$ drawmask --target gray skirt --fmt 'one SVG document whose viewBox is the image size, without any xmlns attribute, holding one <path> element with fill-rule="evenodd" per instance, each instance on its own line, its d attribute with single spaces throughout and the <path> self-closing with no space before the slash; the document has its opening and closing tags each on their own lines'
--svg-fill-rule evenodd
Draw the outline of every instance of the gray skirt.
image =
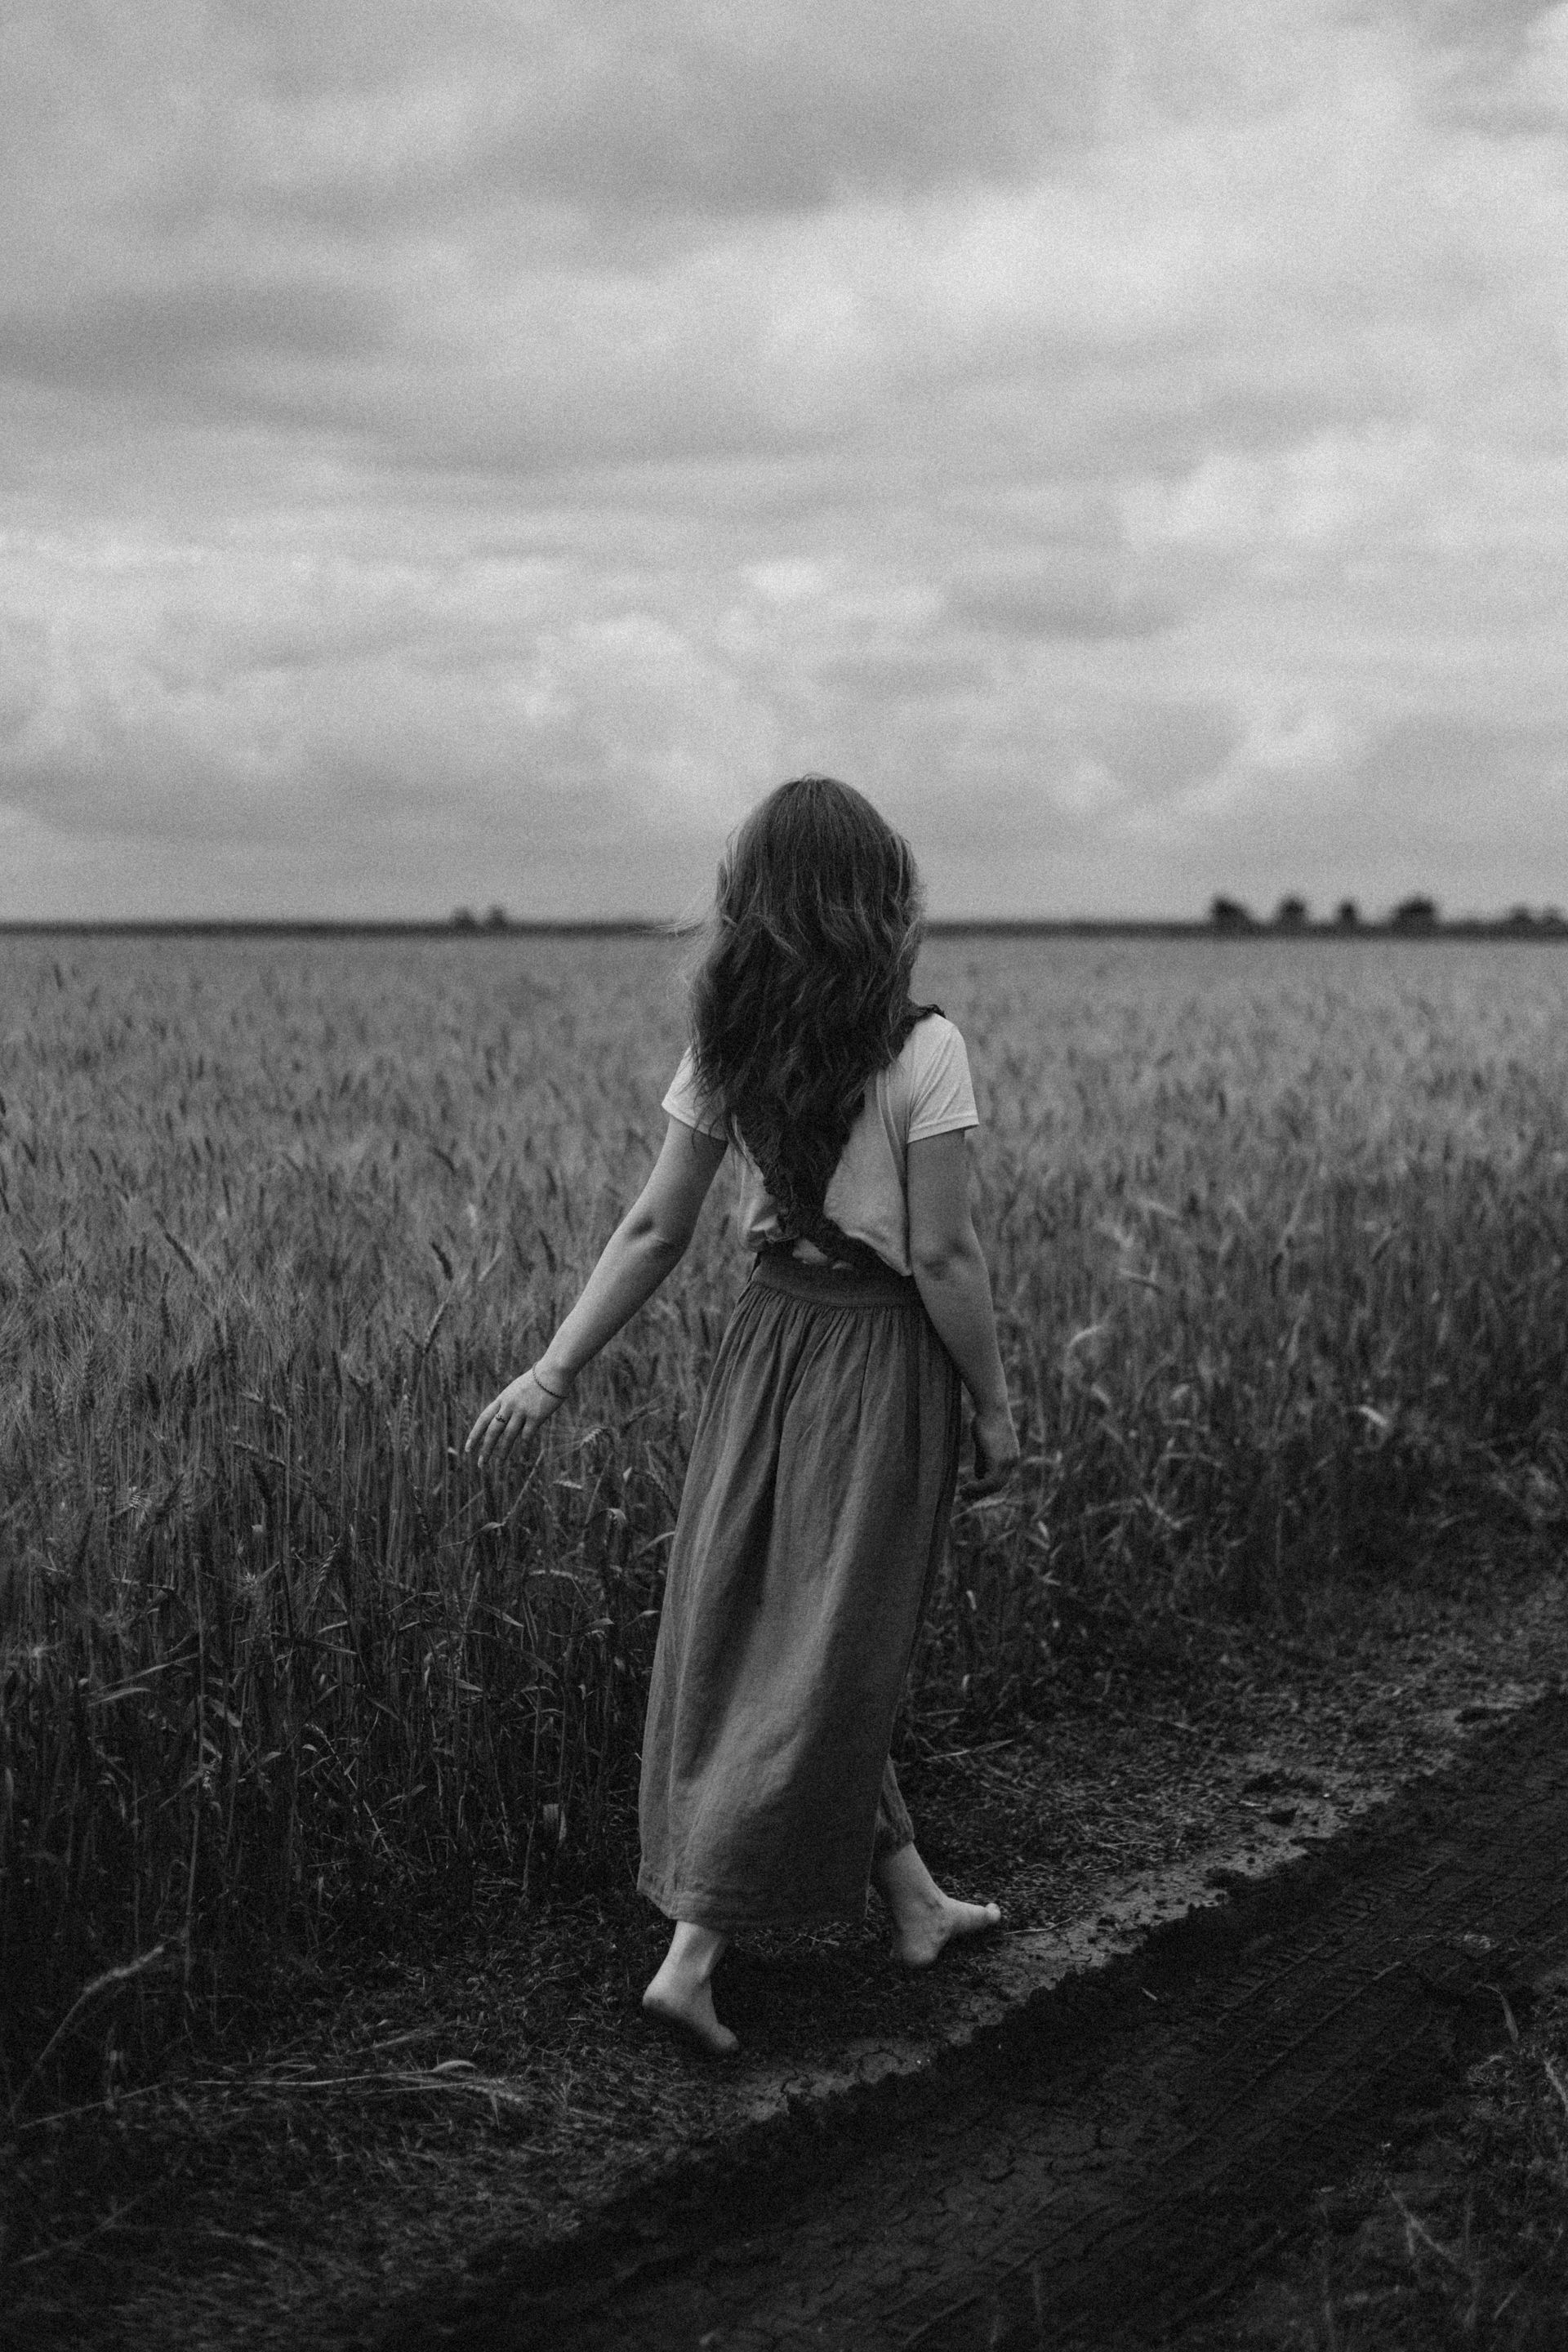
<svg viewBox="0 0 1568 2352">
<path fill-rule="evenodd" d="M 921 1617 L 942 1556 L 957 1471 L 961 1428 L 959 1377 L 908 1277 L 846 1273 L 775 1255 L 760 1261 L 727 1326 L 699 1421 L 678 1517 L 653 1671 L 642 1754 L 640 1890 L 668 1916 L 718 1928 L 810 1924 L 863 1916 L 885 1759 Z"/>
</svg>

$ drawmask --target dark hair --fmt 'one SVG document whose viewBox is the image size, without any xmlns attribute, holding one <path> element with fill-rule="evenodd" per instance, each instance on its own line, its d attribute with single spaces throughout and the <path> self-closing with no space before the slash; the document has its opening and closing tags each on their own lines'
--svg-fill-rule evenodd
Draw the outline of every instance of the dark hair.
<svg viewBox="0 0 1568 2352">
<path fill-rule="evenodd" d="M 909 993 L 919 943 L 924 897 L 910 847 L 861 793 L 832 778 L 808 774 L 779 786 L 751 813 L 726 846 L 705 947 L 689 990 L 692 1051 L 700 1085 L 724 1111 L 729 1136 L 743 1143 L 763 1174 L 787 1234 L 838 1234 L 822 1213 L 823 1198 L 872 1076 L 893 1060 L 920 1015 Z"/>
</svg>

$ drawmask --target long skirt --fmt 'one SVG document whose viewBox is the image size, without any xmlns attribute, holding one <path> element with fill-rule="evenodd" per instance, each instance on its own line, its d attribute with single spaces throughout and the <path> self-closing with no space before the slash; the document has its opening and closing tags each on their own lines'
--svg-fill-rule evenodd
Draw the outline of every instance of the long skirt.
<svg viewBox="0 0 1568 2352">
<path fill-rule="evenodd" d="M 889 1745 L 919 1624 L 945 1544 L 961 1442 L 958 1375 L 909 1278 L 851 1273 L 771 1255 L 760 1261 L 727 1326 L 700 1414 L 674 1535 L 643 1742 L 639 1889 L 669 1916 L 717 1927 L 810 1924 L 863 1916 Z M 890 1804 L 902 1811 L 889 1769 Z"/>
</svg>

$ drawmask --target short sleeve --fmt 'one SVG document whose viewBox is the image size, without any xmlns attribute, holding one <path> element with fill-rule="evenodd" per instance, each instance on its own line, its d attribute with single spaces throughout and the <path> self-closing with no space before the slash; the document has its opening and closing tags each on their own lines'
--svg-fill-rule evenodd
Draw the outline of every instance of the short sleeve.
<svg viewBox="0 0 1568 2352">
<path fill-rule="evenodd" d="M 660 1106 L 669 1117 L 702 1134 L 723 1139 L 726 1125 L 721 1112 L 716 1112 L 710 1101 L 700 1089 L 691 1050 L 688 1047 Z"/>
<path fill-rule="evenodd" d="M 913 1063 L 910 1076 L 910 1118 L 906 1139 L 910 1142 L 975 1127 L 979 1121 L 965 1046 L 959 1030 L 944 1016 L 935 1015 L 920 1022 L 912 1032 Z"/>
</svg>

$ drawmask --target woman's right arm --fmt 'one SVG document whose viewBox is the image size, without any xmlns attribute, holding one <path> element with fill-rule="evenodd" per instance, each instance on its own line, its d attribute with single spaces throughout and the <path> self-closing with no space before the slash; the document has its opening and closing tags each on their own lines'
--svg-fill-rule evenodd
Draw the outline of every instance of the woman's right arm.
<svg viewBox="0 0 1568 2352">
<path fill-rule="evenodd" d="M 503 1459 L 516 1438 L 551 1418 L 579 1372 L 654 1292 L 684 1255 L 712 1179 L 725 1154 L 724 1141 L 669 1118 L 661 1152 L 641 1192 L 605 1245 L 578 1299 L 528 1371 L 521 1374 L 481 1411 L 466 1441 L 465 1451 L 484 1465 L 493 1457 Z"/>
<path fill-rule="evenodd" d="M 965 1133 L 957 1131 L 910 1142 L 906 1160 L 911 1270 L 928 1315 L 956 1366 L 974 1407 L 975 1477 L 981 1491 L 993 1491 L 1004 1483 L 1016 1463 L 1019 1451 L 996 1335 L 989 1276 L 970 1212 L 968 1153 Z"/>
</svg>

